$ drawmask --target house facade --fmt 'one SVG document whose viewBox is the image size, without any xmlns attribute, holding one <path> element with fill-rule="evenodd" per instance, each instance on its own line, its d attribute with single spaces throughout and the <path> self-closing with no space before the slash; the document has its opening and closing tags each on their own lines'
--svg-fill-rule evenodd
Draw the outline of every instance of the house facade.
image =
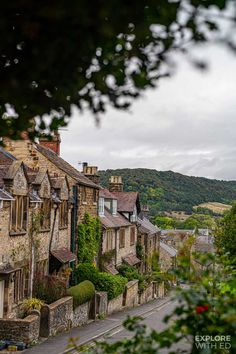
<svg viewBox="0 0 236 354">
<path fill-rule="evenodd" d="M 76 253 L 77 251 L 77 226 L 83 219 L 84 215 L 86 212 L 95 218 L 98 214 L 98 208 L 99 186 L 95 183 L 83 173 L 80 172 L 67 162 L 60 157 L 60 135 L 55 133 L 52 141 L 49 141 L 45 138 L 40 138 L 38 144 L 32 142 L 25 136 L 23 140 L 13 141 L 8 139 L 4 139 L 5 149 L 10 153 L 14 155 L 17 159 L 22 160 L 32 169 L 36 171 L 43 169 L 47 169 L 51 178 L 67 178 L 69 189 L 69 195 L 73 203 L 71 213 L 71 252 Z"/>
<path fill-rule="evenodd" d="M 69 185 L 66 177 L 50 178 L 48 170 L 43 169 L 36 171 L 30 168 L 24 163 L 6 151 L 1 148 L 0 153 L 0 240 L 1 244 L 0 251 L 0 317 L 15 317 L 19 314 L 23 300 L 32 295 L 33 283 L 37 273 L 45 274 L 56 273 L 63 275 L 64 270 L 69 267 L 76 259 L 75 255 L 70 251 L 71 245 L 71 204 L 69 192 Z"/>
</svg>

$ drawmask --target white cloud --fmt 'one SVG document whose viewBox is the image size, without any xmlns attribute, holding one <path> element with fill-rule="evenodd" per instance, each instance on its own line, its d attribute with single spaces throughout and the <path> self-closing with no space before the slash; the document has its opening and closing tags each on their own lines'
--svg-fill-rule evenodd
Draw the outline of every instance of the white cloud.
<svg viewBox="0 0 236 354">
<path fill-rule="evenodd" d="M 235 179 L 236 175 L 236 118 L 236 102 L 235 98 L 236 86 L 236 57 L 223 49 L 212 47 L 195 50 L 198 55 L 209 59 L 210 69 L 206 72 L 199 72 L 189 65 L 182 57 L 178 58 L 177 74 L 170 79 L 165 79 L 160 82 L 157 89 L 147 91 L 144 96 L 133 104 L 130 112 L 123 112 L 110 109 L 101 119 L 100 128 L 97 127 L 92 116 L 88 113 L 80 115 L 76 110 L 67 131 L 62 131 L 62 156 L 71 163 L 78 167 L 78 161 L 87 161 L 94 165 L 98 165 L 100 169 L 129 167 L 131 168 L 138 167 L 155 168 L 159 170 L 172 170 L 187 174 L 214 178 Z"/>
</svg>

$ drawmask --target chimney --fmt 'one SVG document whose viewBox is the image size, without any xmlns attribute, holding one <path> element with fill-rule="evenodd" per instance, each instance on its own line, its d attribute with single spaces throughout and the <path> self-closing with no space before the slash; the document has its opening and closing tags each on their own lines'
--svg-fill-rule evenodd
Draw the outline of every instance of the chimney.
<svg viewBox="0 0 236 354">
<path fill-rule="evenodd" d="M 148 216 L 150 209 L 148 205 L 141 205 L 141 216 L 143 216 L 147 218 L 148 218 Z"/>
<path fill-rule="evenodd" d="M 54 131 L 54 133 L 51 141 L 47 137 L 41 136 L 39 139 L 39 144 L 45 147 L 50 149 L 58 155 L 60 155 L 60 144 L 61 142 L 60 133 L 57 132 L 59 131 Z"/>
<path fill-rule="evenodd" d="M 88 166 L 88 164 L 89 163 L 85 162 L 83 164 L 83 174 L 92 181 L 96 184 L 100 184 L 99 183 L 100 178 L 98 172 L 98 167 L 96 166 Z"/>
<path fill-rule="evenodd" d="M 120 176 L 111 176 L 109 182 L 109 191 L 112 192 L 123 192 L 123 186 L 122 177 Z"/>
</svg>

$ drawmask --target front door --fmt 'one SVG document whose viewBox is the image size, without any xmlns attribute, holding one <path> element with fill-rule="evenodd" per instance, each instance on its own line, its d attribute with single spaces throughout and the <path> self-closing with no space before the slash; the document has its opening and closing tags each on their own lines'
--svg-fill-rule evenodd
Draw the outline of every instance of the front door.
<svg viewBox="0 0 236 354">
<path fill-rule="evenodd" d="M 0 280 L 0 318 L 4 317 L 3 316 L 4 300 L 4 280 Z"/>
</svg>

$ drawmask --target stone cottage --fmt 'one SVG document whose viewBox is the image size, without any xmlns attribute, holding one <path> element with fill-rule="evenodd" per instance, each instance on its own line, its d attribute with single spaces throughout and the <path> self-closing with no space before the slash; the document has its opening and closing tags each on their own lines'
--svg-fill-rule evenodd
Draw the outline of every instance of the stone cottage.
<svg viewBox="0 0 236 354">
<path fill-rule="evenodd" d="M 66 177 L 56 177 L 52 181 L 47 169 L 34 170 L 0 147 L 0 317 L 16 317 L 19 312 L 24 299 L 32 295 L 33 283 L 37 272 L 45 274 L 56 272 L 62 274 L 76 259 L 75 255 L 70 251 L 71 245 L 71 205 L 69 193 L 69 185 Z"/>
<path fill-rule="evenodd" d="M 140 260 L 135 256 L 136 252 L 136 227 L 123 216 L 117 209 L 117 198 L 110 192 L 106 189 L 102 188 L 99 193 L 99 217 L 101 222 L 102 228 L 101 257 L 110 254 L 111 257 L 106 262 L 105 266 L 106 270 L 114 274 L 118 273 L 115 268 L 124 263 L 135 265 L 139 264 Z"/>
<path fill-rule="evenodd" d="M 4 139 L 5 149 L 19 159 L 24 161 L 32 170 L 43 169 L 47 169 L 51 178 L 55 178 L 59 177 L 64 178 L 66 175 L 68 182 L 70 199 L 71 197 L 73 203 L 71 213 L 71 252 L 76 253 L 77 251 L 77 226 L 83 219 L 85 212 L 89 213 L 91 216 L 96 217 L 98 214 L 98 204 L 99 186 L 86 176 L 60 157 L 60 135 L 56 132 L 55 132 L 52 140 L 50 141 L 43 137 L 39 139 L 39 144 L 30 141 L 25 134 L 24 140 L 13 141 L 8 139 Z"/>
<path fill-rule="evenodd" d="M 160 250 L 160 229 L 157 228 L 157 226 L 153 225 L 147 217 L 142 213 L 141 212 L 137 219 L 138 235 L 138 242 L 141 247 L 141 251 L 143 254 L 143 261 L 142 263 L 141 270 L 143 273 L 147 273 L 151 271 L 152 269 L 152 262 L 155 261 L 158 263 L 159 254 Z M 155 257 L 155 260 L 152 258 Z"/>
</svg>

